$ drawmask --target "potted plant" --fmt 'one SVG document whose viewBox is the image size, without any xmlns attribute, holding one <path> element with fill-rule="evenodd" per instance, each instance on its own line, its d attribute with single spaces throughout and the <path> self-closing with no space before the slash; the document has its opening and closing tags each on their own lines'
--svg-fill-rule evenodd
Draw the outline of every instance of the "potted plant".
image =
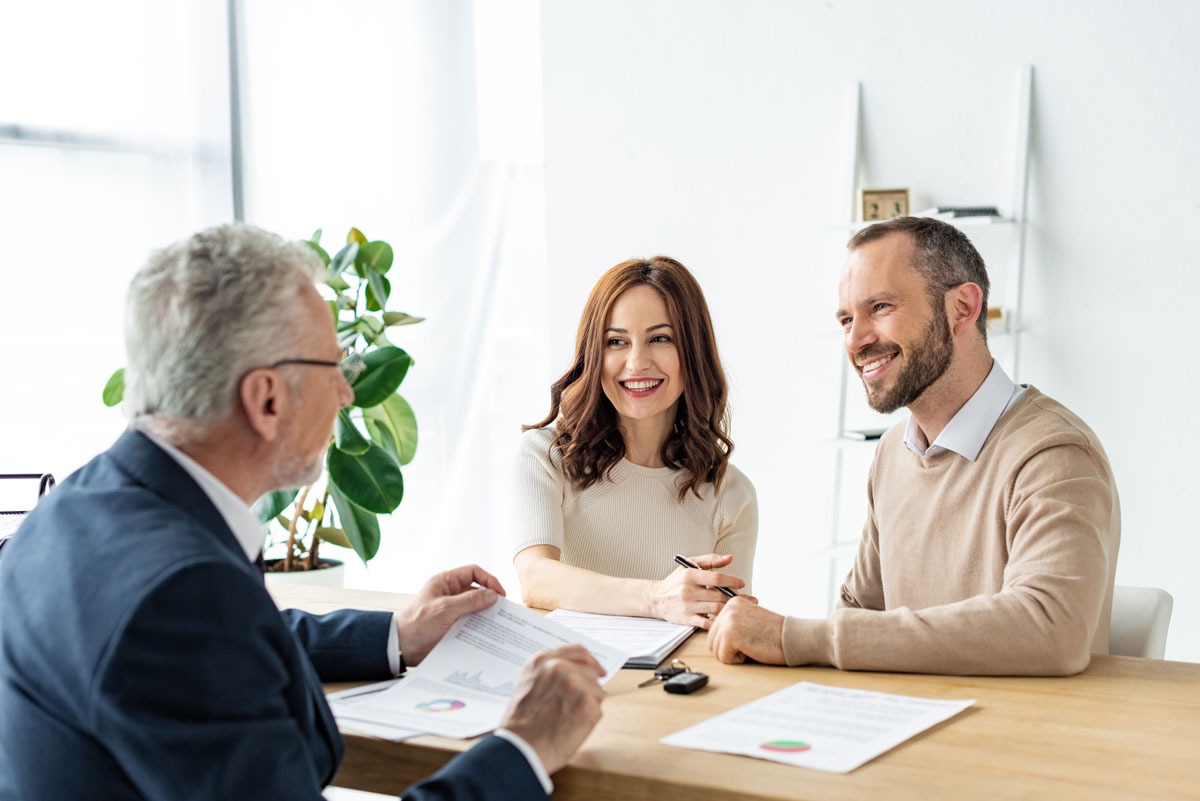
<svg viewBox="0 0 1200 801">
<path fill-rule="evenodd" d="M 268 574 L 291 573 L 340 566 L 341 562 L 318 556 L 322 542 L 352 549 L 365 563 L 375 556 L 380 542 L 378 515 L 393 512 L 403 498 L 402 466 L 412 461 L 417 445 L 417 424 L 411 407 L 397 391 L 414 359 L 388 339 L 387 329 L 421 322 L 424 318 L 386 309 L 391 287 L 386 275 L 393 262 L 393 250 L 385 240 L 370 241 L 356 228 L 351 228 L 345 245 L 331 258 L 320 244 L 320 228 L 304 243 L 314 250 L 326 266 L 325 284 L 334 295 L 329 304 L 343 350 L 361 358 L 363 368 L 352 384 L 354 403 L 338 413 L 323 476 L 311 486 L 268 493 L 255 504 L 254 510 L 268 528 L 267 550 L 283 545 L 283 557 L 267 560 Z M 122 367 L 111 376 L 103 391 L 103 402 L 110 407 L 123 400 L 124 371 Z"/>
</svg>

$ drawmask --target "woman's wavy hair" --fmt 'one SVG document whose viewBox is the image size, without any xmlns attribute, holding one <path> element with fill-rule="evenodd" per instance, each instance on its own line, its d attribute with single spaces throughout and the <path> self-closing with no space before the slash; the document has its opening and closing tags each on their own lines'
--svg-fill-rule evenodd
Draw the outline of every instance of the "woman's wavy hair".
<svg viewBox="0 0 1200 801">
<path fill-rule="evenodd" d="M 701 483 L 721 484 L 734 446 L 728 432 L 727 386 L 707 304 L 698 282 L 680 262 L 662 255 L 648 259 L 634 259 L 614 266 L 600 278 L 588 297 L 579 326 L 573 363 L 568 371 L 551 386 L 551 409 L 546 418 L 537 424 L 524 426 L 523 431 L 557 424 L 550 450 L 559 454 L 563 472 L 577 490 L 585 489 L 604 477 L 625 454 L 625 443 L 618 427 L 617 413 L 602 389 L 605 332 L 611 310 L 618 297 L 633 287 L 648 286 L 658 293 L 666 305 L 680 361 L 683 389 L 677 408 L 674 428 L 662 446 L 661 457 L 666 466 L 689 473 L 678 490 L 681 502 L 689 490 L 698 496 Z"/>
</svg>

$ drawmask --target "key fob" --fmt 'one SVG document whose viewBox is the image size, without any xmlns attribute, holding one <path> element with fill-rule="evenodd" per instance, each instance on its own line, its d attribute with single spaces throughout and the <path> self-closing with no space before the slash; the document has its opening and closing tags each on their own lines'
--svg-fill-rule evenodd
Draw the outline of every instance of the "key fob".
<svg viewBox="0 0 1200 801">
<path fill-rule="evenodd" d="M 678 675 L 684 673 L 686 669 L 676 666 L 669 666 L 665 667 L 661 667 L 655 670 L 655 677 L 660 680 L 665 680 Z"/>
<path fill-rule="evenodd" d="M 683 694 L 689 694 L 706 686 L 708 682 L 708 675 L 701 673 L 685 672 L 667 679 L 663 684 L 664 690 L 670 693 Z"/>
</svg>

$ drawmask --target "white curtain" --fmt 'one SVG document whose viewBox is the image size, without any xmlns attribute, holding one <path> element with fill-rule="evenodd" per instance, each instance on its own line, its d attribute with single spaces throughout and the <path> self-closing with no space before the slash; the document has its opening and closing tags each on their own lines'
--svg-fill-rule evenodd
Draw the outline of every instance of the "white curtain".
<svg viewBox="0 0 1200 801">
<path fill-rule="evenodd" d="M 100 393 L 109 375 L 123 363 L 122 306 L 127 281 L 152 249 L 231 217 L 227 54 L 224 4 L 191 0 L 114 0 L 104 3 L 48 1 L 6 4 L 0 15 L 3 44 L 0 48 L 0 222 L 0 249 L 4 286 L 0 323 L 0 361 L 3 371 L 0 412 L 0 472 L 54 472 L 60 480 L 110 444 L 125 427 L 120 411 L 102 406 Z"/>
<path fill-rule="evenodd" d="M 298 238 L 321 226 L 332 248 L 352 225 L 394 246 L 397 256 L 390 273 L 393 308 L 429 318 L 389 336 L 416 359 L 401 389 L 417 414 L 420 442 L 415 460 L 405 468 L 406 499 L 383 525 L 383 544 L 367 569 L 350 556 L 349 585 L 376 589 L 413 590 L 433 571 L 467 562 L 482 563 L 516 593 L 506 534 L 508 469 L 514 458 L 521 424 L 544 416 L 553 367 L 546 342 L 545 213 L 542 136 L 539 13 L 536 0 L 503 3 L 465 0 L 297 2 L 246 0 L 245 15 L 246 208 L 248 221 Z"/>
</svg>

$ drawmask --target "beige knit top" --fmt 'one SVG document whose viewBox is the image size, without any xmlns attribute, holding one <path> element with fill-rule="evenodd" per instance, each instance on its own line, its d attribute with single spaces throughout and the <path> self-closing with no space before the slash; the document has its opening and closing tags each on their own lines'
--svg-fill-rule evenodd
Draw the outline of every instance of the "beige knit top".
<svg viewBox="0 0 1200 801">
<path fill-rule="evenodd" d="M 1086 668 L 1090 652 L 1106 653 L 1120 530 L 1119 502 L 1108 460 L 1094 433 L 1072 412 L 1032 387 L 1000 417 L 974 463 L 949 450 L 923 458 L 904 447 L 904 423 L 890 429 L 880 442 L 869 477 L 867 518 L 856 561 L 842 587 L 840 605 L 829 620 L 785 619 L 782 644 L 788 664 L 827 663 L 846 669 L 963 674 L 1070 675 Z"/>
<path fill-rule="evenodd" d="M 705 483 L 698 498 L 690 491 L 681 502 L 677 496 L 681 472 L 668 468 L 647 468 L 623 459 L 614 466 L 608 479 L 603 479 L 581 492 L 572 487 L 561 470 L 559 455 L 549 456 L 554 430 L 532 429 L 523 435 L 518 459 L 513 554 L 534 545 L 550 545 L 559 549 L 561 562 L 611 576 L 658 580 L 675 570 L 674 555 L 732 554 L 733 561 L 720 571 L 742 578 L 750 592 L 758 519 L 755 489 L 745 475 L 730 463 L 720 488 Z"/>
</svg>

